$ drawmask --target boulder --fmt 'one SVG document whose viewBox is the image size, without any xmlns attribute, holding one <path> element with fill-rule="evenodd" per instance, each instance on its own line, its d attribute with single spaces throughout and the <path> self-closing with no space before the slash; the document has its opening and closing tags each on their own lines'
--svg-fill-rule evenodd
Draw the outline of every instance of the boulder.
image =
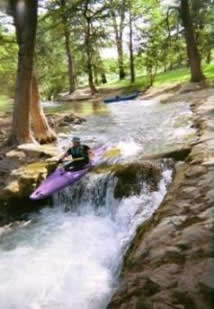
<svg viewBox="0 0 214 309">
<path fill-rule="evenodd" d="M 42 145 L 31 143 L 29 144 L 23 144 L 18 146 L 18 150 L 20 150 L 26 154 L 27 155 L 34 159 L 44 159 L 59 155 L 59 151 L 56 146 L 52 144 L 50 145 Z"/>
<path fill-rule="evenodd" d="M 80 124 L 87 121 L 86 120 L 84 117 L 82 117 L 77 115 L 73 113 L 65 113 L 67 114 L 62 114 L 48 115 L 48 119 L 52 126 L 53 127 L 55 128 L 68 126 L 72 124 Z"/>
<path fill-rule="evenodd" d="M 11 150 L 12 151 L 10 151 L 6 153 L 6 157 L 11 158 L 16 158 L 20 160 L 24 159 L 25 157 L 26 159 L 26 153 L 25 155 L 24 151 Z"/>
<path fill-rule="evenodd" d="M 135 163 L 118 166 L 114 173 L 118 180 L 114 192 L 114 197 L 119 199 L 125 197 L 132 195 L 139 195 L 141 192 L 143 183 L 146 183 L 151 191 L 156 191 L 161 178 L 161 167 L 151 163 L 145 162 L 140 163 Z"/>
<path fill-rule="evenodd" d="M 42 180 L 44 180 L 51 171 L 55 168 L 56 164 L 55 162 L 39 161 L 41 162 L 32 163 L 13 169 L 8 177 L 5 185 L 0 195 L 0 200 L 5 201 L 16 198 L 28 198 L 34 189 L 40 184 Z"/>
</svg>

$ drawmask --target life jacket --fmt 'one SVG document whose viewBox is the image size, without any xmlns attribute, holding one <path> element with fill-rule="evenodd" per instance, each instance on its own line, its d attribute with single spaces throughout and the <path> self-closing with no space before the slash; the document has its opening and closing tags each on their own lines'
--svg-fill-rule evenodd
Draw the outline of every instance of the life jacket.
<svg viewBox="0 0 214 309">
<path fill-rule="evenodd" d="M 82 145 L 81 145 L 77 147 L 71 147 L 68 151 L 68 153 L 72 155 L 73 158 L 78 158 L 82 157 L 86 159 L 88 159 L 88 150 L 86 146 Z"/>
</svg>

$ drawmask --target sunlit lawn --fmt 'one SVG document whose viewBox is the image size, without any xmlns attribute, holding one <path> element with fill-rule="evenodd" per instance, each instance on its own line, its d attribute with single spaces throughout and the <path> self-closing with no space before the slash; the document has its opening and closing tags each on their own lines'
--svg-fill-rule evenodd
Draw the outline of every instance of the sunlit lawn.
<svg viewBox="0 0 214 309">
<path fill-rule="evenodd" d="M 210 63 L 212 64 L 207 65 L 204 72 L 207 78 L 213 82 L 214 82 L 214 63 Z"/>
<path fill-rule="evenodd" d="M 155 80 L 154 85 L 155 86 L 159 86 L 171 84 L 178 83 L 180 82 L 181 83 L 189 80 L 190 78 L 190 74 L 188 69 L 186 68 L 182 68 L 184 69 L 179 69 L 163 73 L 158 74 Z"/>
<path fill-rule="evenodd" d="M 168 85 L 172 84 L 181 83 L 189 80 L 190 78 L 190 74 L 189 69 L 185 68 L 181 68 L 183 69 L 179 69 L 162 73 L 157 74 L 156 78 L 155 79 L 154 86 L 159 87 Z M 118 81 L 114 82 L 108 84 L 107 87 L 112 89 L 117 88 L 123 88 L 125 93 L 126 92 L 138 89 L 142 89 L 143 90 L 148 83 L 147 79 L 145 75 L 140 75 L 142 76 L 137 76 L 136 80 L 137 81 L 133 84 L 130 83 L 129 79 L 126 79 L 122 81 Z M 214 63 L 205 66 L 204 69 L 204 74 L 206 75 L 207 79 L 213 82 L 214 82 Z"/>
</svg>

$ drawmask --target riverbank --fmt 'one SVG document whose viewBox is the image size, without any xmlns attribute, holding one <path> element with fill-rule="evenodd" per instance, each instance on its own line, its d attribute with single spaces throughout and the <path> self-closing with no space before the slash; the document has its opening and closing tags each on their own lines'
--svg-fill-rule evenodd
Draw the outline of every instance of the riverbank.
<svg viewBox="0 0 214 309">
<path fill-rule="evenodd" d="M 157 91 L 151 91 L 146 98 L 154 97 L 164 103 L 172 104 L 181 101 L 191 102 L 194 119 L 194 124 L 197 129 L 198 138 L 192 145 L 190 153 L 184 162 L 177 165 L 175 177 L 163 202 L 151 218 L 139 228 L 136 235 L 126 256 L 122 271 L 120 285 L 108 307 L 110 309 L 141 309 L 169 309 L 173 308 L 182 309 L 211 309 L 213 302 L 214 284 L 213 277 L 214 265 L 212 240 L 214 192 L 213 188 L 214 172 L 214 137 L 213 116 L 214 88 L 203 89 L 197 86 L 187 85 L 172 91 L 163 91 L 157 95 Z"/>
<path fill-rule="evenodd" d="M 164 88 L 165 87 L 171 87 L 175 85 L 186 83 L 190 80 L 190 72 L 189 68 L 178 68 L 180 69 L 169 70 L 169 71 L 157 73 L 155 77 L 152 89 L 156 89 L 156 91 Z M 123 89 L 124 92 L 131 92 L 137 90 L 143 90 L 148 88 L 148 78 L 146 74 L 144 75 L 137 75 L 134 83 L 130 83 L 130 79 L 128 77 L 123 80 L 118 81 L 118 80 L 113 81 L 108 84 L 107 84 L 106 88 L 113 89 L 119 89 L 117 88 Z M 214 63 L 209 63 L 211 64 L 203 66 L 204 73 L 207 79 L 207 81 L 213 85 L 214 85 Z"/>
</svg>

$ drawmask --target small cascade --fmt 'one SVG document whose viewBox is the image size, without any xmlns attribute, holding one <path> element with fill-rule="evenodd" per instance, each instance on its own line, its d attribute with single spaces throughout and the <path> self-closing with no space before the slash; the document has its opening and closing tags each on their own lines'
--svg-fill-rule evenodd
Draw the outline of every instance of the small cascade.
<svg viewBox="0 0 214 309">
<path fill-rule="evenodd" d="M 167 191 L 167 187 L 171 180 L 172 170 L 163 165 L 162 176 L 158 186 L 158 190 L 151 192 L 146 182 L 142 183 L 142 189 L 139 195 L 132 195 L 117 201 L 114 197 L 114 190 L 117 180 L 113 173 L 91 173 L 75 186 L 68 188 L 54 196 L 54 204 L 52 208 L 45 208 L 39 213 L 32 215 L 26 225 L 20 224 L 15 230 L 5 234 L 1 239 L 0 264 L 0 296 L 2 308 L 7 309 L 104 309 L 110 301 L 113 291 L 117 287 L 119 274 L 124 255 L 139 225 L 151 216 L 158 207 Z"/>
<path fill-rule="evenodd" d="M 48 206 L 28 217 L 27 221 L 4 227 L 0 231 L 0 308 L 5 309 L 105 309 L 110 301 L 113 293 L 119 282 L 119 275 L 125 253 L 135 235 L 137 227 L 150 218 L 159 206 L 165 195 L 172 178 L 172 166 L 166 161 L 162 161 L 159 167 L 155 170 L 146 169 L 146 177 L 131 178 L 130 182 L 121 182 L 118 190 L 119 176 L 125 173 L 115 173 L 111 170 L 90 172 L 79 182 L 54 196 L 52 207 Z M 119 148 L 121 157 L 113 157 L 106 163 L 114 165 L 123 164 L 128 166 L 127 171 L 130 163 L 139 162 L 144 155 L 174 150 L 191 141 L 194 131 L 191 127 L 191 115 L 185 116 L 190 109 L 187 103 L 162 104 L 154 101 L 138 101 L 126 104 L 121 108 L 120 104 L 110 106 L 107 114 L 94 115 L 88 118 L 87 123 L 80 126 L 75 133 L 79 135 L 83 141 L 92 147 L 110 142 L 112 147 Z M 68 136 L 60 141 L 61 148 L 68 147 Z M 138 185 L 132 192 L 129 185 L 134 178 Z M 134 175 L 138 170 L 135 164 L 135 170 L 131 169 Z M 149 181 L 154 176 L 154 182 Z M 123 190 L 125 184 L 127 189 Z"/>
<path fill-rule="evenodd" d="M 53 198 L 54 205 L 60 205 L 60 207 L 64 207 L 65 210 L 74 212 L 79 213 L 85 212 L 87 208 L 93 208 L 98 210 L 96 211 L 100 211 L 108 205 L 112 205 L 115 204 L 115 200 L 113 197 L 113 193 L 115 185 L 116 180 L 114 176 L 110 173 L 99 173 L 101 174 L 90 173 L 83 178 L 80 182 L 76 183 L 71 187 L 66 188 L 62 191 L 56 194 Z"/>
</svg>

